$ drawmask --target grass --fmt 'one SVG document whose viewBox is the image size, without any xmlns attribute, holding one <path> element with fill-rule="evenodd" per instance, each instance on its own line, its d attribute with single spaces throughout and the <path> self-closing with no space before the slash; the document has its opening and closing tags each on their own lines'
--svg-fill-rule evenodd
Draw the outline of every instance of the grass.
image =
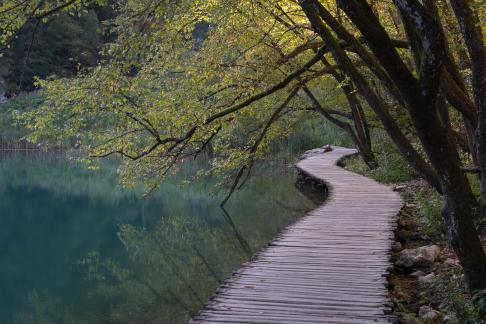
<svg viewBox="0 0 486 324">
<path fill-rule="evenodd" d="M 433 189 L 427 186 L 423 186 L 414 192 L 412 195 L 411 201 L 417 205 L 416 212 L 417 210 L 417 219 L 422 233 L 427 236 L 434 237 L 441 237 L 445 240 L 445 233 L 441 218 L 442 200 L 441 196 Z"/>
<path fill-rule="evenodd" d="M 330 144 L 340 146 L 352 147 L 353 145 L 347 134 L 343 130 L 326 120 L 320 117 L 307 117 L 299 121 L 290 135 L 273 143 L 271 147 L 272 155 L 272 159 L 277 160 L 287 160 L 292 159 L 299 155 L 304 151 L 325 146 L 323 145 Z"/>
<path fill-rule="evenodd" d="M 372 137 L 373 139 L 373 151 L 375 152 L 378 163 L 378 167 L 372 170 L 369 169 L 359 156 L 353 156 L 345 160 L 345 165 L 347 169 L 372 178 L 379 182 L 390 184 L 391 183 L 397 183 L 409 181 L 419 177 L 403 158 L 398 150 L 389 138 L 381 131 L 375 131 Z"/>
</svg>

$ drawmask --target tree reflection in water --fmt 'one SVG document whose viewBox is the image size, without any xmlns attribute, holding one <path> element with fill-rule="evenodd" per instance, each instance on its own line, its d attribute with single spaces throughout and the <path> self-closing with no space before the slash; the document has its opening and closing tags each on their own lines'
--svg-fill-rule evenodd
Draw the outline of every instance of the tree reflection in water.
<svg viewBox="0 0 486 324">
<path fill-rule="evenodd" d="M 0 161 L 0 204 L 2 219 L 0 262 L 5 266 L 0 269 L 0 305 L 1 323 L 182 323 L 198 311 L 224 279 L 265 245 L 281 230 L 314 206 L 292 186 L 296 175 L 290 169 L 266 168 L 233 195 L 224 210 L 219 207 L 221 196 L 207 194 L 216 184 L 212 179 L 202 179 L 181 188 L 181 179 L 168 180 L 151 198 L 141 199 L 140 193 L 123 190 L 116 186 L 116 167 L 107 167 L 96 173 L 91 173 L 61 159 L 36 156 L 29 158 L 3 157 Z"/>
</svg>

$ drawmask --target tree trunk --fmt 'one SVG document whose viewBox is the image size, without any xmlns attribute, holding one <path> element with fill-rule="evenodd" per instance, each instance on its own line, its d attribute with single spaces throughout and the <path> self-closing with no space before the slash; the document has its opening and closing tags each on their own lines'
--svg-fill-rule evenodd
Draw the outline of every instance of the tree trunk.
<svg viewBox="0 0 486 324">
<path fill-rule="evenodd" d="M 472 3 L 468 0 L 450 0 L 452 6 L 459 24 L 466 43 L 471 60 L 473 81 L 472 82 L 474 98 L 478 112 L 478 123 L 476 133 L 476 147 L 478 167 L 480 171 L 481 202 L 481 215 L 486 218 L 486 49 L 480 23 L 476 13 L 472 9 Z"/>
<path fill-rule="evenodd" d="M 315 1 L 301 1 L 301 5 L 312 25 L 315 32 L 319 34 L 330 48 L 331 52 L 340 68 L 344 72 L 350 77 L 359 92 L 368 103 L 383 124 L 385 129 L 400 151 L 402 155 L 406 160 L 419 174 L 423 178 L 434 187 L 437 191 L 442 192 L 442 188 L 436 174 L 414 148 L 402 132 L 397 124 L 389 113 L 385 103 L 377 96 L 366 80 L 355 67 L 350 59 L 330 32 L 317 15 Z"/>
<path fill-rule="evenodd" d="M 473 217 L 471 200 L 472 194 L 468 181 L 461 169 L 461 164 L 459 156 L 453 142 L 448 135 L 447 129 L 442 126 L 436 112 L 429 112 L 424 109 L 414 109 L 411 113 L 417 132 L 430 159 L 438 173 L 443 187 L 443 194 L 444 206 L 442 210 L 442 216 L 452 245 L 460 261 L 465 273 L 466 281 L 471 292 L 486 289 L 486 257 L 473 222 Z"/>
<path fill-rule="evenodd" d="M 304 88 L 316 108 L 325 118 L 346 131 L 357 147 L 363 160 L 370 169 L 376 168 L 379 165 L 372 150 L 372 145 L 369 127 L 367 122 L 360 102 L 354 90 L 353 84 L 343 84 L 342 90 L 348 102 L 350 109 L 355 131 L 346 123 L 344 123 L 325 112 L 320 104 L 307 87 Z M 302 39 L 306 37 L 298 30 L 293 28 L 290 24 L 274 13 L 270 13 L 277 21 L 293 31 L 293 33 Z M 343 74 L 337 71 L 332 71 L 331 74 L 337 82 L 341 84 L 346 80 Z M 290 16 L 286 14 L 283 8 L 279 7 L 279 10 L 290 20 L 293 25 L 298 25 L 295 21 L 292 20 Z M 321 58 L 321 62 L 326 66 L 331 66 L 324 56 Z M 317 49 L 313 49 L 314 53 L 316 53 Z"/>
<path fill-rule="evenodd" d="M 443 35 L 438 21 L 416 0 L 393 0 L 398 8 L 412 20 L 422 43 L 422 51 L 419 78 L 418 80 L 413 76 L 392 46 L 389 36 L 364 0 L 339 0 L 340 7 L 345 11 L 364 36 L 371 49 L 377 57 L 381 64 L 402 94 L 410 114 L 414 127 L 431 162 L 439 177 L 443 190 L 444 204 L 443 215 L 452 245 L 462 264 L 469 289 L 473 292 L 486 288 L 486 257 L 472 220 L 471 191 L 466 177 L 462 171 L 459 155 L 447 129 L 441 122 L 437 108 L 440 79 L 443 71 L 443 65 L 446 53 Z"/>
<path fill-rule="evenodd" d="M 351 125 L 336 118 L 331 115 L 320 103 L 309 88 L 304 85 L 303 89 L 313 104 L 316 111 L 320 113 L 323 117 L 342 129 L 349 135 L 351 139 L 355 144 L 363 160 L 371 170 L 376 164 L 376 161 L 374 155 L 367 147 L 365 143 L 360 140 L 356 133 L 351 126 Z"/>
<path fill-rule="evenodd" d="M 371 169 L 377 168 L 378 164 L 376 157 L 372 150 L 371 138 L 368 125 L 361 104 L 353 86 L 351 83 L 347 83 L 341 86 L 350 108 L 355 131 L 351 134 L 347 128 L 346 130 L 354 141 L 360 153 L 360 155 L 367 166 Z M 346 80 L 345 76 L 341 73 L 337 71 L 332 71 L 331 74 L 338 83 L 343 84 Z M 329 66 L 331 65 L 324 56 L 320 59 L 325 66 Z"/>
<path fill-rule="evenodd" d="M 342 88 L 351 110 L 352 117 L 357 138 L 360 143 L 359 148 L 362 157 L 364 161 L 370 169 L 374 169 L 379 165 L 372 150 L 371 138 L 368 125 L 366 121 L 361 103 L 356 95 L 354 87 L 350 84 L 345 84 Z M 332 74 L 339 83 L 345 82 L 345 77 L 340 73 L 336 72 Z"/>
</svg>

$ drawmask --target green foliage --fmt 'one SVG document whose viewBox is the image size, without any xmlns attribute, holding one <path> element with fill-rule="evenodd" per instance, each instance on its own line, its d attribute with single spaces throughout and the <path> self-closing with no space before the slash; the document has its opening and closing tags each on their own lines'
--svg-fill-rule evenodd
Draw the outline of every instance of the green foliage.
<svg viewBox="0 0 486 324">
<path fill-rule="evenodd" d="M 5 88 L 6 92 L 17 92 L 21 90 L 31 91 L 35 88 L 34 83 L 35 77 L 44 78 L 53 75 L 60 77 L 73 76 L 80 67 L 94 66 L 100 58 L 98 54 L 101 44 L 100 31 L 101 27 L 97 15 L 93 10 L 80 17 L 70 15 L 66 13 L 61 14 L 45 24 L 36 27 L 35 23 L 28 23 L 12 44 L 12 46 L 0 60 L 3 67 L 2 76 L 6 82 Z M 32 37 L 35 32 L 34 40 L 31 48 Z"/>
<path fill-rule="evenodd" d="M 425 235 L 432 236 L 442 236 L 444 233 L 444 227 L 442 222 L 441 211 L 443 203 L 442 198 L 436 191 L 430 188 L 426 187 L 427 188 L 421 188 L 413 193 L 412 201 L 416 203 L 418 208 L 418 216 L 419 223 L 422 227 L 422 230 Z"/>
<path fill-rule="evenodd" d="M 479 198 L 480 194 L 480 187 L 478 179 L 478 175 L 469 173 L 467 174 L 473 195 Z"/>
<path fill-rule="evenodd" d="M 44 97 L 41 91 L 37 91 L 26 94 L 20 95 L 0 105 L 0 138 L 11 141 L 18 141 L 28 132 L 23 128 L 16 125 L 14 114 L 16 114 L 31 111 L 36 109 L 42 105 L 44 101 Z"/>
<path fill-rule="evenodd" d="M 460 268 L 455 267 L 443 273 L 436 279 L 432 285 L 432 298 L 443 301 L 443 311 L 446 313 L 452 315 L 448 323 L 457 324 L 484 324 L 484 317 L 478 317 L 479 314 L 475 311 L 474 305 L 471 299 L 467 294 L 464 276 Z"/>
<path fill-rule="evenodd" d="M 278 49 L 284 52 L 306 41 L 310 35 L 303 33 L 301 38 L 287 31 L 285 26 L 275 24 L 271 8 L 254 6 L 251 2 L 226 1 L 182 1 L 175 4 L 162 3 L 155 6 L 151 2 L 129 1 L 120 5 L 119 14 L 113 21 L 112 31 L 119 36 L 115 41 L 105 46 L 103 53 L 108 59 L 94 69 L 80 73 L 76 79 L 53 79 L 39 82 L 46 92 L 46 102 L 40 109 L 21 116 L 22 121 L 29 127 L 31 141 L 56 143 L 67 139 L 80 148 L 85 156 L 97 157 L 117 154 L 123 157 L 123 166 L 120 173 L 126 186 L 142 182 L 150 188 L 156 187 L 168 172 L 186 158 L 209 148 L 212 154 L 211 171 L 219 175 L 232 175 L 226 178 L 231 179 L 240 168 L 251 165 L 253 160 L 267 159 L 285 139 L 302 130 L 300 122 L 314 118 L 309 116 L 309 103 L 301 92 L 294 95 L 273 121 L 272 115 L 290 94 L 286 91 L 277 91 L 226 116 L 224 111 L 233 105 L 238 105 L 243 99 L 272 86 L 312 57 L 312 53 L 305 53 L 286 63 L 279 63 Z M 325 77 L 309 85 L 321 100 L 326 100 L 333 109 L 345 110 L 339 88 L 331 78 Z M 301 141 L 300 147 L 310 148 L 311 143 L 306 135 L 297 135 L 289 141 Z M 331 136 L 344 137 L 333 128 L 327 139 L 319 139 L 318 143 L 334 143 Z M 207 32 L 196 32 L 202 23 L 211 26 Z M 285 10 L 296 9 L 297 5 L 289 2 L 284 4 Z M 296 22 L 304 22 L 305 18 L 295 15 Z"/>
<path fill-rule="evenodd" d="M 485 321 L 486 323 L 486 290 L 483 290 L 476 292 L 473 297 L 473 302 L 475 306 L 475 317 L 478 319 L 482 319 L 484 323 Z"/>
<path fill-rule="evenodd" d="M 35 0 L 18 2 L 7 0 L 0 3 L 0 30 L 2 31 L 0 39 L 0 85 L 2 92 L 13 94 L 34 89 L 34 77 L 45 78 L 54 74 L 61 76 L 74 76 L 80 67 L 94 66 L 98 62 L 101 43 L 112 39 L 112 34 L 105 34 L 106 28 L 102 26 L 104 20 L 112 18 L 114 14 L 113 8 L 114 0 L 65 0 L 47 1 Z"/>
<path fill-rule="evenodd" d="M 357 156 L 351 157 L 345 160 L 346 168 L 355 172 L 371 177 L 379 182 L 388 183 L 395 183 L 409 181 L 418 177 L 412 168 L 408 164 L 391 141 L 381 130 L 377 130 L 373 135 L 373 150 L 376 154 L 378 163 L 378 167 L 372 170 L 370 170 L 362 160 Z"/>
<path fill-rule="evenodd" d="M 29 1 L 3 0 L 0 5 L 0 28 L 2 32 L 0 39 L 0 43 L 8 45 L 11 40 L 24 28 L 26 23 L 33 20 L 41 23 L 45 23 L 50 19 L 62 13 L 66 12 L 73 16 L 77 15 L 81 15 L 85 13 L 89 7 L 98 5 L 105 6 L 114 1 L 109 0 L 63 0 L 49 1 L 35 0 Z"/>
</svg>

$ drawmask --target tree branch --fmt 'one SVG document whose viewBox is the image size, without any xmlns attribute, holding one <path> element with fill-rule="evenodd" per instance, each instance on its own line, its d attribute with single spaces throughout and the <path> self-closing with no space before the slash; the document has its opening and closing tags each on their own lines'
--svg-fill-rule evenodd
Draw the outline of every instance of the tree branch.
<svg viewBox="0 0 486 324">
<path fill-rule="evenodd" d="M 224 206 L 230 198 L 234 192 L 238 185 L 238 184 L 246 169 L 248 169 L 247 174 L 245 181 L 249 178 L 250 173 L 254 163 L 254 156 L 259 146 L 265 137 L 272 124 L 277 120 L 279 116 L 282 111 L 288 104 L 292 98 L 296 95 L 299 90 L 298 88 L 294 88 L 283 103 L 277 107 L 269 119 L 266 123 L 261 133 L 251 148 L 249 152 L 249 163 L 243 165 L 238 172 L 232 185 L 228 193 L 219 206 Z"/>
<path fill-rule="evenodd" d="M 237 111 L 249 105 L 254 102 L 267 96 L 285 87 L 292 81 L 305 72 L 311 67 L 319 61 L 321 57 L 326 53 L 326 49 L 323 45 L 318 51 L 315 56 L 299 69 L 290 74 L 285 78 L 281 81 L 266 90 L 251 97 L 241 103 L 237 104 L 222 111 L 211 116 L 206 120 L 205 124 L 208 124 L 217 119 Z"/>
</svg>

